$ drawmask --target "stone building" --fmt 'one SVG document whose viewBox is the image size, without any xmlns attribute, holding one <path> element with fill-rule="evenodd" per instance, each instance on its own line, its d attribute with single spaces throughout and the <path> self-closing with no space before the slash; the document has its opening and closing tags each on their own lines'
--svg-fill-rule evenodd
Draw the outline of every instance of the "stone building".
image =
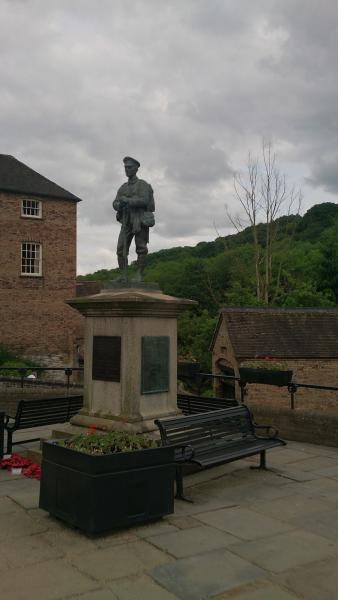
<svg viewBox="0 0 338 600">
<path fill-rule="evenodd" d="M 212 354 L 212 372 L 216 374 L 240 375 L 238 369 L 242 362 L 249 360 L 253 362 L 266 358 L 277 359 L 293 372 L 293 382 L 338 387 L 338 309 L 314 308 L 285 309 L 271 308 L 223 308 L 210 347 Z M 296 396 L 296 407 L 325 411 L 332 410 L 338 411 L 338 392 L 303 388 L 298 388 Z M 290 396 L 286 388 L 267 385 L 249 384 L 246 389 L 246 400 L 249 404 L 289 406 Z M 235 389 L 232 383 L 224 385 L 215 380 L 215 395 L 234 395 Z"/>
<path fill-rule="evenodd" d="M 65 366 L 77 364 L 78 346 L 82 337 L 82 317 L 65 304 L 65 300 L 75 296 L 76 276 L 76 214 L 79 198 L 36 172 L 12 156 L 0 155 L 0 212 L 1 226 L 0 249 L 0 343 L 24 356 L 33 360 L 44 366 Z"/>
</svg>

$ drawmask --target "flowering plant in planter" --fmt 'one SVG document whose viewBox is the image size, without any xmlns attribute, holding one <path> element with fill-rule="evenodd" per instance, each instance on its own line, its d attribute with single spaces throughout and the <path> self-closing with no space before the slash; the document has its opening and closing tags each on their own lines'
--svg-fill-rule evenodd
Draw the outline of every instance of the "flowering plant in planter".
<svg viewBox="0 0 338 600">
<path fill-rule="evenodd" d="M 158 440 L 153 440 L 142 435 L 127 432 L 113 431 L 104 434 L 96 432 L 94 428 L 90 428 L 88 433 L 80 434 L 76 436 L 69 438 L 60 441 L 60 445 L 86 454 L 95 455 L 104 455 L 122 452 L 129 452 L 151 448 L 157 448 L 159 444 Z"/>
<path fill-rule="evenodd" d="M 256 358 L 252 360 L 243 361 L 239 367 L 239 371 L 241 379 L 248 383 L 261 383 L 280 386 L 286 386 L 290 383 L 293 374 L 292 370 L 289 370 L 286 363 L 276 358 L 267 357 L 263 359 Z"/>
<path fill-rule="evenodd" d="M 158 442 L 145 436 L 124 431 L 97 432 L 93 426 L 88 432 L 61 440 L 50 440 L 43 443 L 43 456 L 39 506 L 55 516 L 89 533 L 98 533 L 112 529 L 147 522 L 174 512 L 175 451 L 173 447 L 160 446 Z"/>
<path fill-rule="evenodd" d="M 285 361 L 281 361 L 277 358 L 274 358 L 267 356 L 263 358 L 258 358 L 258 357 L 253 360 L 248 360 L 244 361 L 240 364 L 240 368 L 264 369 L 265 370 L 287 370 L 287 364 Z"/>
</svg>

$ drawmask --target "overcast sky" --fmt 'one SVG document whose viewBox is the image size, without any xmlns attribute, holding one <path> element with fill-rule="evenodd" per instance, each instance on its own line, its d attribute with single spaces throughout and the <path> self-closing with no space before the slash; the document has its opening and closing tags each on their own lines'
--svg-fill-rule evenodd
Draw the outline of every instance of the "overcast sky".
<svg viewBox="0 0 338 600">
<path fill-rule="evenodd" d="M 303 188 L 303 212 L 317 202 L 336 201 L 338 186 L 338 2 L 334 0 L 157 0 L 0 0 L 0 101 L 1 153 L 10 154 L 83 199 L 78 210 L 78 272 L 83 273 L 116 266 L 115 249 L 119 229 L 111 205 L 117 189 L 125 179 L 122 158 L 129 154 L 142 162 L 138 175 L 153 184 L 156 205 L 156 226 L 151 231 L 150 251 L 181 245 L 192 245 L 231 232 L 224 205 L 236 211 L 233 189 L 233 173 L 244 169 L 248 152 L 258 153 L 262 138 L 273 140 L 281 168 L 293 183 Z"/>
</svg>

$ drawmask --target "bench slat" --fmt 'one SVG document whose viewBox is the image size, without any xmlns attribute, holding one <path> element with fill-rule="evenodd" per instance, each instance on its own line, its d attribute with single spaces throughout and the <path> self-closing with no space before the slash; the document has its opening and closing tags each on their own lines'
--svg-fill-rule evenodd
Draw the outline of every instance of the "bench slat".
<svg viewBox="0 0 338 600">
<path fill-rule="evenodd" d="M 159 419 L 154 422 L 159 428 L 163 445 L 176 446 L 176 459 L 179 463 L 188 460 L 202 467 L 207 467 L 227 463 L 242 458 L 260 453 L 261 457 L 260 467 L 265 469 L 265 450 L 285 444 L 282 440 L 275 437 L 269 438 L 260 437 L 256 435 L 254 426 L 249 409 L 242 404 L 228 408 L 170 419 Z M 181 467 L 177 472 L 177 497 L 184 499 Z M 193 449 L 192 455 L 182 453 L 182 447 L 189 446 Z"/>
</svg>

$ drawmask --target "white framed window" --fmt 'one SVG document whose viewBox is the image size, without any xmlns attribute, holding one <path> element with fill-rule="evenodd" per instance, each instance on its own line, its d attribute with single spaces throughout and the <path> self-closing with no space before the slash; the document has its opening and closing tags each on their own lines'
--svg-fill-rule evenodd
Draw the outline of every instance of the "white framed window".
<svg viewBox="0 0 338 600">
<path fill-rule="evenodd" d="M 21 216 L 25 217 L 38 218 L 42 218 L 42 204 L 40 200 L 28 199 L 23 199 L 21 205 Z"/>
<path fill-rule="evenodd" d="M 21 274 L 25 276 L 41 276 L 42 272 L 42 247 L 40 243 L 32 242 L 22 242 L 21 247 Z"/>
</svg>

